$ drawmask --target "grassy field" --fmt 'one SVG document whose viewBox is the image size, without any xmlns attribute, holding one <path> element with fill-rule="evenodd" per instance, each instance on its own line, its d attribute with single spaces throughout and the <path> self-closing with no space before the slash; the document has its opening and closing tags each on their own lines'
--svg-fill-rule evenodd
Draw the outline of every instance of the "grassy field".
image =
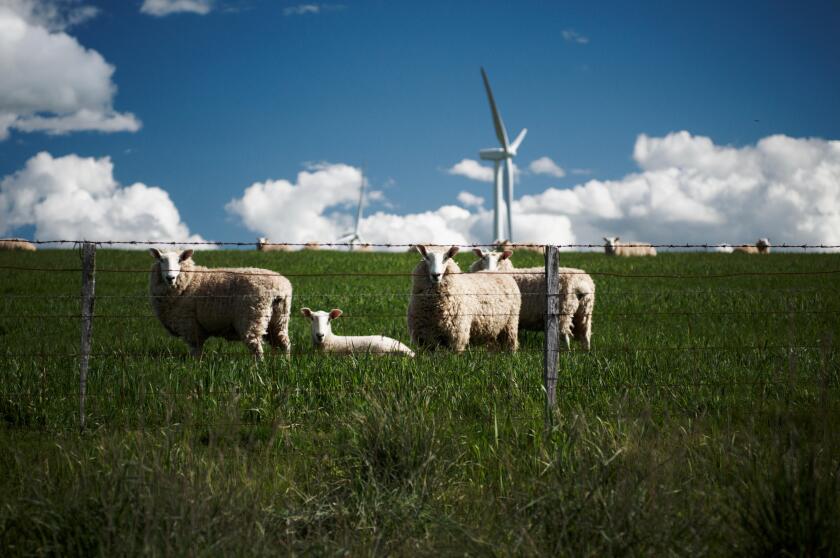
<svg viewBox="0 0 840 558">
<path fill-rule="evenodd" d="M 767 256 L 665 253 L 655 258 L 611 259 L 599 254 L 563 254 L 562 265 L 586 268 L 597 282 L 592 353 L 561 354 L 558 407 L 546 432 L 542 386 L 542 334 L 524 333 L 518 354 L 489 353 L 477 347 L 464 354 L 422 353 L 413 359 L 313 355 L 301 307 L 345 310 L 333 329 L 340 334 L 383 333 L 409 343 L 405 320 L 411 272 L 417 254 L 225 251 L 198 253 L 197 263 L 213 266 L 259 266 L 285 273 L 294 285 L 293 358 L 274 357 L 254 366 L 242 344 L 211 340 L 200 363 L 152 317 L 146 295 L 150 257 L 144 252 L 101 250 L 97 253 L 96 314 L 87 404 L 88 430 L 78 432 L 79 252 L 68 250 L 34 253 L 0 253 L 0 551 L 1 555 L 241 555 L 308 554 L 391 555 L 682 555 L 807 556 L 840 554 L 840 366 L 840 272 L 840 255 L 778 254 Z M 540 255 L 516 254 L 519 266 L 541 264 Z M 336 272 L 393 274 L 325 276 Z M 457 256 L 464 269 L 472 255 Z"/>
</svg>

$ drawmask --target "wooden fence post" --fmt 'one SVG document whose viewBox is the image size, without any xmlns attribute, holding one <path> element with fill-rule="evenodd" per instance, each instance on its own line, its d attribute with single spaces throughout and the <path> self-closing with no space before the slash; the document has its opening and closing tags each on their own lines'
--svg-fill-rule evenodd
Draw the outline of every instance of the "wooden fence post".
<svg viewBox="0 0 840 558">
<path fill-rule="evenodd" d="M 556 402 L 556 394 L 559 342 L 559 311 L 560 307 L 558 274 L 559 264 L 559 251 L 557 247 L 548 244 L 545 248 L 545 263 L 546 283 L 544 361 L 544 372 L 543 377 L 546 394 L 546 427 L 550 426 L 551 420 Z"/>
<path fill-rule="evenodd" d="M 81 330 L 80 353 L 80 386 L 79 397 L 80 419 L 80 429 L 85 430 L 85 405 L 87 374 L 89 365 L 93 325 L 95 282 L 95 262 L 96 244 L 91 242 L 84 242 L 82 246 L 82 276 L 81 299 Z"/>
</svg>

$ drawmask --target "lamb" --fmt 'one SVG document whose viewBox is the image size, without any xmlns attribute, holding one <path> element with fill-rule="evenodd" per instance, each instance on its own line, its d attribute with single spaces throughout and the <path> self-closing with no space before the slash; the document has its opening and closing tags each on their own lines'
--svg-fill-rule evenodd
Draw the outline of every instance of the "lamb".
<svg viewBox="0 0 840 558">
<path fill-rule="evenodd" d="M 489 273 L 464 274 L 452 258 L 460 249 L 455 245 L 445 251 L 427 250 L 424 245 L 416 245 L 423 258 L 413 270 L 412 291 L 407 314 L 408 329 L 413 343 L 420 346 L 431 347 L 444 346 L 461 353 L 471 344 L 491 343 L 511 351 L 518 350 L 518 328 L 521 300 L 516 282 L 508 275 Z"/>
<path fill-rule="evenodd" d="M 514 244 L 507 240 L 500 240 L 495 243 L 496 249 L 501 252 L 516 249 L 520 251 L 525 251 L 534 252 L 542 255 L 545 253 L 545 249 L 544 245 L 531 243 L 527 244 Z"/>
<path fill-rule="evenodd" d="M 591 344 L 592 321 L 595 299 L 595 284 L 590 275 L 581 269 L 560 267 L 558 276 L 560 299 L 559 329 L 562 336 L 566 350 L 570 350 L 570 340 L 572 336 L 579 342 L 584 350 L 589 351 Z M 519 329 L 537 331 L 545 331 L 546 279 L 544 267 L 514 268 L 511 259 L 512 251 L 497 252 L 485 251 L 477 248 L 473 251 L 478 258 L 470 267 L 470 272 L 483 271 L 494 271 L 509 272 L 518 285 L 522 299 L 519 321 Z"/>
<path fill-rule="evenodd" d="M 657 256 L 656 249 L 648 243 L 634 242 L 620 242 L 620 237 L 603 237 L 605 241 L 605 254 L 609 256 Z"/>
<path fill-rule="evenodd" d="M 769 254 L 770 252 L 771 244 L 767 238 L 759 238 L 755 245 L 745 245 L 735 246 L 733 250 L 734 253 L 754 254 Z"/>
<path fill-rule="evenodd" d="M 256 247 L 258 251 L 270 252 L 273 251 L 290 251 L 291 247 L 287 244 L 271 244 L 268 239 L 264 237 L 259 237 Z"/>
<path fill-rule="evenodd" d="M 315 241 L 309 241 L 304 244 L 303 249 L 304 250 L 319 250 L 321 249 L 321 245 L 319 242 Z"/>
<path fill-rule="evenodd" d="M 35 245 L 28 241 L 21 238 L 4 238 L 0 240 L 0 251 L 36 251 Z"/>
<path fill-rule="evenodd" d="M 304 306 L 301 310 L 302 315 L 310 319 L 313 344 L 317 351 L 344 355 L 358 353 L 383 354 L 399 354 L 414 357 L 415 353 L 408 347 L 399 341 L 382 335 L 364 336 L 338 336 L 333 333 L 331 327 L 331 321 L 336 319 L 343 314 L 340 309 L 333 309 L 329 312 L 319 311 L 312 311 Z"/>
<path fill-rule="evenodd" d="M 203 344 L 210 337 L 221 337 L 228 340 L 242 340 L 251 351 L 256 360 L 261 360 L 263 355 L 262 338 L 266 337 L 273 349 L 281 348 L 287 355 L 291 348 L 288 333 L 289 315 L 291 307 L 292 287 L 287 278 L 269 270 L 253 268 L 208 268 L 196 265 L 192 260 L 193 250 L 178 251 L 162 251 L 151 247 L 150 252 L 155 259 L 150 274 L 149 286 L 151 306 L 156 316 L 169 333 L 184 340 L 189 346 L 194 357 L 201 358 Z"/>
</svg>

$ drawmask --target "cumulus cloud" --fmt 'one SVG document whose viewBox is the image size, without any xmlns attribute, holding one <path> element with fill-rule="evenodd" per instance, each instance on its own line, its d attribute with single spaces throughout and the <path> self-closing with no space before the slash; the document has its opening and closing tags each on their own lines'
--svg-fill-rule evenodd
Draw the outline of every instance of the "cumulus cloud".
<svg viewBox="0 0 840 558">
<path fill-rule="evenodd" d="M 75 24 L 94 13 L 85 6 L 76 6 L 76 11 L 51 11 L 46 8 L 57 4 L 14 0 L 0 5 L 0 125 L 0 140 L 6 139 L 11 129 L 59 134 L 82 130 L 108 132 L 139 130 L 141 123 L 132 113 L 118 113 L 112 108 L 116 87 L 112 81 L 114 67 L 106 62 L 99 53 L 81 46 L 76 39 L 59 29 Z"/>
<path fill-rule="evenodd" d="M 460 202 L 465 206 L 470 207 L 482 207 L 485 201 L 483 197 L 480 197 L 466 191 L 463 191 L 458 194 L 457 199 Z"/>
<path fill-rule="evenodd" d="M 493 182 L 494 178 L 493 173 L 493 169 L 489 167 L 481 165 L 478 161 L 470 159 L 464 159 L 446 171 L 450 174 L 463 176 L 472 180 L 484 182 Z"/>
<path fill-rule="evenodd" d="M 571 29 L 566 29 L 561 32 L 563 39 L 568 42 L 579 44 L 589 44 L 589 38 Z"/>
<path fill-rule="evenodd" d="M 143 13 L 154 16 L 161 17 L 175 13 L 191 13 L 203 15 L 209 13 L 212 8 L 212 0 L 144 0 L 140 10 Z"/>
<path fill-rule="evenodd" d="M 739 148 L 715 145 L 711 139 L 682 131 L 658 138 L 639 135 L 632 154 L 641 171 L 613 181 L 592 180 L 570 189 L 551 188 L 540 194 L 522 197 L 514 205 L 515 212 L 526 214 L 533 211 L 568 217 L 577 236 L 595 244 L 602 235 L 619 235 L 626 239 L 665 243 L 749 243 L 764 235 L 775 243 L 840 244 L 840 142 L 817 139 L 800 139 L 777 135 L 764 138 L 754 145 Z"/>
<path fill-rule="evenodd" d="M 75 0 L 0 0 L 1 4 L 33 24 L 41 26 L 53 31 L 61 31 L 81 24 L 97 16 L 100 11 L 96 6 L 81 4 Z"/>
<path fill-rule="evenodd" d="M 41 152 L 27 161 L 24 168 L 0 180 L 0 234 L 6 234 L 21 226 L 35 226 L 35 236 L 42 239 L 136 240 L 202 242 L 202 237 L 190 233 L 187 226 L 181 220 L 178 210 L 165 190 L 140 183 L 122 187 L 114 178 L 112 161 L 108 157 L 96 158 L 71 155 L 55 158 L 47 152 Z"/>
<path fill-rule="evenodd" d="M 601 236 L 620 236 L 624 239 L 658 243 L 733 244 L 753 243 L 758 237 L 768 237 L 773 244 L 840 244 L 840 142 L 817 139 L 798 139 L 780 135 L 764 138 L 755 145 L 737 148 L 715 145 L 709 138 L 678 132 L 659 138 L 639 135 L 633 152 L 640 171 L 612 181 L 591 180 L 568 189 L 550 188 L 538 194 L 522 196 L 513 203 L 515 241 L 564 244 L 601 244 Z M 266 236 L 277 242 L 332 241 L 351 227 L 360 174 L 359 170 L 342 164 L 323 164 L 300 173 L 295 184 L 284 179 L 255 183 L 228 204 L 227 210 L 258 236 Z M 463 206 L 445 205 L 435 210 L 405 215 L 379 211 L 364 217 L 360 230 L 367 242 L 405 244 L 421 242 L 470 244 L 491 242 L 493 208 L 484 208 L 482 198 L 463 191 L 456 198 Z"/>
<path fill-rule="evenodd" d="M 529 166 L 530 171 L 536 174 L 544 174 L 559 178 L 563 178 L 566 174 L 565 170 L 550 158 L 545 156 L 531 162 Z"/>
</svg>

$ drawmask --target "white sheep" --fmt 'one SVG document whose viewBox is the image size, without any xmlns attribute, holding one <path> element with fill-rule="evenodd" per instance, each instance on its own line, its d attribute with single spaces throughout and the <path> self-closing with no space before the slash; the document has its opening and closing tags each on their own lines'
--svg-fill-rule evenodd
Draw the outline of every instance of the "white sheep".
<svg viewBox="0 0 840 558">
<path fill-rule="evenodd" d="M 656 256 L 657 252 L 655 248 L 648 243 L 636 242 L 620 242 L 620 237 L 603 237 L 605 241 L 605 254 L 615 256 Z"/>
<path fill-rule="evenodd" d="M 162 251 L 151 247 L 150 252 L 155 261 L 151 269 L 149 286 L 151 306 L 156 316 L 169 333 L 184 340 L 195 357 L 200 358 L 203 345 L 209 337 L 221 337 L 225 339 L 243 341 L 259 361 L 263 355 L 262 340 L 265 336 L 273 348 L 279 348 L 288 354 L 290 350 L 288 327 L 292 293 L 291 283 L 279 274 L 265 269 L 249 268 L 208 268 L 196 265 L 192 260 L 193 250 L 178 251 Z"/>
<path fill-rule="evenodd" d="M 4 238 L 0 240 L 0 251 L 36 251 L 35 245 L 28 241 L 21 238 Z"/>
<path fill-rule="evenodd" d="M 270 243 L 268 239 L 264 237 L 259 237 L 256 247 L 258 251 L 270 252 L 273 251 L 290 251 L 291 247 L 287 244 L 274 244 Z"/>
<path fill-rule="evenodd" d="M 412 290 L 407 316 L 408 328 L 412 342 L 418 346 L 433 347 L 441 346 L 450 348 L 457 352 L 463 352 L 470 344 L 491 343 L 512 351 L 518 350 L 518 326 L 521 302 L 518 288 L 513 278 L 507 275 L 491 273 L 464 274 L 452 258 L 460 249 L 455 245 L 445 251 L 428 250 L 422 245 L 417 245 L 417 249 L 423 257 L 413 271 Z"/>
<path fill-rule="evenodd" d="M 508 250 L 503 252 L 487 251 L 477 248 L 473 251 L 478 258 L 470 267 L 470 272 L 485 271 L 496 271 L 510 273 L 519 288 L 522 300 L 519 321 L 519 328 L 524 330 L 545 331 L 546 291 L 547 293 L 545 267 L 515 268 L 511 260 L 512 252 Z M 560 295 L 559 331 L 563 338 L 565 349 L 569 349 L 572 335 L 579 342 L 584 350 L 589 351 L 591 344 L 592 322 L 595 300 L 595 284 L 590 275 L 581 269 L 561 267 L 558 270 L 558 288 Z"/>
<path fill-rule="evenodd" d="M 313 345 L 319 351 L 328 353 L 343 354 L 368 353 L 375 354 L 400 354 L 415 357 L 414 351 L 399 341 L 382 335 L 364 336 L 340 336 L 333 333 L 331 327 L 331 321 L 336 319 L 343 314 L 340 309 L 333 309 L 329 312 L 321 311 L 313 311 L 305 307 L 301 309 L 301 314 L 311 320 L 311 332 Z"/>
<path fill-rule="evenodd" d="M 770 252 L 771 244 L 767 238 L 759 238 L 755 245 L 745 245 L 735 246 L 733 250 L 734 253 L 754 254 L 769 254 Z"/>
</svg>

